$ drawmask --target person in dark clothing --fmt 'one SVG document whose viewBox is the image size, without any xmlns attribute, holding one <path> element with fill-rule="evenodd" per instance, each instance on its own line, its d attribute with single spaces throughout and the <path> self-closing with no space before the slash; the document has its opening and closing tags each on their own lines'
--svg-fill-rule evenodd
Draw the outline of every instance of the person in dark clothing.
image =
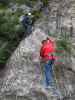
<svg viewBox="0 0 75 100">
<path fill-rule="evenodd" d="M 28 34 L 31 34 L 32 32 L 32 24 L 31 13 L 29 13 L 24 16 L 22 16 L 21 22 L 25 29 Z"/>
</svg>

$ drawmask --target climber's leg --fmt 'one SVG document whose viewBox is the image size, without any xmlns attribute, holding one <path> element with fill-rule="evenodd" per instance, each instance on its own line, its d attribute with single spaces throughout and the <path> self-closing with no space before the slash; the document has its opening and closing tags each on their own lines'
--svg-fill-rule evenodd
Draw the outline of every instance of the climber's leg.
<svg viewBox="0 0 75 100">
<path fill-rule="evenodd" d="M 28 25 L 27 28 L 27 33 L 30 34 L 32 33 L 32 25 Z"/>
<path fill-rule="evenodd" d="M 49 61 L 49 62 L 45 64 L 45 73 L 46 85 L 48 86 L 52 86 L 53 84 L 53 73 L 51 61 Z"/>
</svg>

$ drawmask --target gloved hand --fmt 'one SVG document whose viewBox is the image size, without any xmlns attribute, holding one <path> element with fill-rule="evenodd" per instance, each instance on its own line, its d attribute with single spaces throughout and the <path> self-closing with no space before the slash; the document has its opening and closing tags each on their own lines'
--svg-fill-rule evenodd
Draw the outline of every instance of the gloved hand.
<svg viewBox="0 0 75 100">
<path fill-rule="evenodd" d="M 55 61 L 54 57 L 51 61 L 51 64 L 54 64 Z"/>
</svg>

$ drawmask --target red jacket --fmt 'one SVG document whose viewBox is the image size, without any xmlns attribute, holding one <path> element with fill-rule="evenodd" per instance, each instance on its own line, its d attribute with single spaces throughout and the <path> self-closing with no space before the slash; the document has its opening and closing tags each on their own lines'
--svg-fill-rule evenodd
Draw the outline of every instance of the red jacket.
<svg viewBox="0 0 75 100">
<path fill-rule="evenodd" d="M 53 56 L 52 58 L 51 53 L 52 55 L 55 51 L 55 43 L 52 41 L 47 40 L 42 46 L 40 50 L 40 55 L 42 58 L 43 59 L 47 60 L 56 59 L 58 57 Z"/>
</svg>

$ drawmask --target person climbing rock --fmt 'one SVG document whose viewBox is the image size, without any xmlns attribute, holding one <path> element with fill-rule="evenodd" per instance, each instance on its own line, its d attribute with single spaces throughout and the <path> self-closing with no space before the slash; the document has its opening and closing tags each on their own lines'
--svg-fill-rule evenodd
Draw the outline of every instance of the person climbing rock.
<svg viewBox="0 0 75 100">
<path fill-rule="evenodd" d="M 55 40 L 54 42 L 51 38 L 50 40 L 47 36 L 46 40 L 44 40 L 42 41 L 42 45 L 40 50 L 40 54 L 41 60 L 42 60 L 44 64 L 43 63 L 44 67 L 43 65 L 44 69 L 44 75 L 45 77 L 44 86 L 47 86 L 45 88 L 53 91 L 53 97 L 54 95 L 59 97 L 61 100 L 63 98 L 61 93 L 59 89 L 57 89 L 57 87 L 54 77 L 55 77 L 54 74 L 53 70 L 53 66 L 56 60 L 60 58 L 61 57 L 54 56 L 54 54 L 56 51 L 56 45 Z"/>
<path fill-rule="evenodd" d="M 53 70 L 52 65 L 53 67 L 54 62 L 57 57 L 56 58 L 53 54 L 55 51 L 55 44 L 52 40 L 47 37 L 47 39 L 42 41 L 42 45 L 40 51 L 41 60 L 44 62 L 44 67 L 45 71 L 44 69 L 45 77 L 45 82 L 47 87 L 50 86 L 52 86 L 54 81 L 53 78 Z"/>
<path fill-rule="evenodd" d="M 29 13 L 20 17 L 20 21 L 24 27 L 26 31 L 26 33 L 31 34 L 32 32 L 32 22 L 31 13 Z"/>
</svg>

